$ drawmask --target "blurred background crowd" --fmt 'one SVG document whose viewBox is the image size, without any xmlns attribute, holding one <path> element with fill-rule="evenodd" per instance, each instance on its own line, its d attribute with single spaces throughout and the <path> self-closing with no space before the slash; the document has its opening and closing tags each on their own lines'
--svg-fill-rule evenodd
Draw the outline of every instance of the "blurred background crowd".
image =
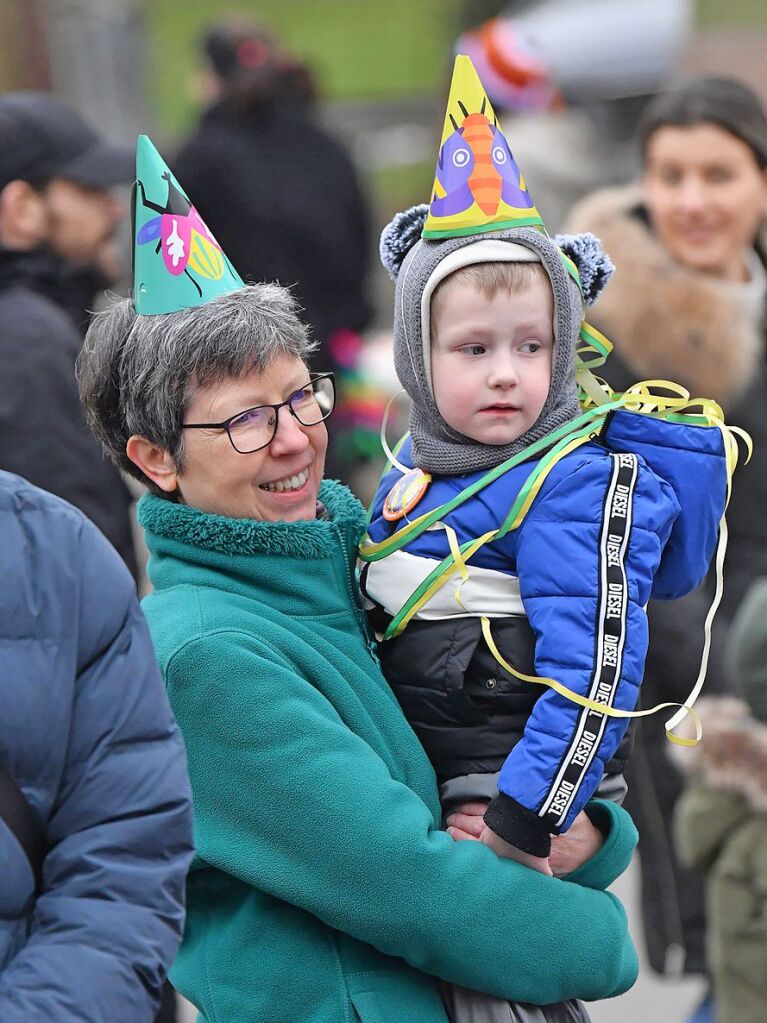
<svg viewBox="0 0 767 1023">
<path fill-rule="evenodd" d="M 218 0 L 0 0 L 0 130 L 3 97 L 23 89 L 50 94 L 68 106 L 52 117 L 21 98 L 19 146 L 0 154 L 0 464 L 77 503 L 105 531 L 144 586 L 129 507 L 136 496 L 102 459 L 78 418 L 73 361 L 90 314 L 108 289 L 125 294 L 130 283 L 130 169 L 107 146 L 130 147 L 138 133 L 150 134 L 242 277 L 293 285 L 319 344 L 314 367 L 337 372 L 341 401 L 328 468 L 368 500 L 383 462 L 379 432 L 385 407 L 398 388 L 389 351 L 392 287 L 377 259 L 377 235 L 395 212 L 428 198 L 453 53 L 469 53 L 478 70 L 549 230 L 593 230 L 619 268 L 591 318 L 617 345 L 607 379 L 618 388 L 638 379 L 670 377 L 721 402 L 730 421 L 751 431 L 756 447 L 753 466 L 736 476 L 725 599 L 711 654 L 710 692 L 746 698 L 755 722 L 766 720 L 760 649 L 764 597 L 750 587 L 767 569 L 763 490 L 765 269 L 761 237 L 767 191 L 767 122 L 759 102 L 767 99 L 767 10 L 761 0 L 646 0 L 641 4 L 612 0 L 387 0 L 250 0 L 224 12 Z M 711 893 L 723 837 L 690 838 L 710 812 L 735 830 L 749 798 L 730 778 L 724 805 L 708 810 L 700 788 L 684 788 L 689 765 L 673 762 L 658 718 L 637 727 L 628 805 L 640 828 L 639 864 L 622 886 L 644 943 L 645 967 L 639 985 L 621 1001 L 593 1007 L 593 1020 L 713 1020 L 709 986 L 723 938 L 706 933 L 706 906 L 721 914 L 722 891 Z M 698 670 L 711 587 L 672 607 L 650 608 L 653 634 L 644 703 L 684 698 Z M 63 144 L 88 130 L 68 109 L 72 108 L 107 141 L 102 164 L 59 174 L 70 190 L 53 189 L 44 167 L 35 167 L 34 132 L 59 132 Z M 66 323 L 33 324 L 15 289 L 43 291 L 66 315 Z M 767 977 L 767 911 L 751 912 L 756 953 L 740 982 L 747 986 L 754 970 Z M 34 411 L 19 387 L 36 329 L 41 332 Z M 24 150 L 31 193 L 5 189 L 20 173 L 4 172 Z M 406 417 L 399 402 L 390 417 L 391 440 Z M 767 866 L 752 884 L 767 901 Z M 702 74 L 735 77 L 740 85 L 695 78 Z M 55 352 L 44 349 L 58 329 Z"/>
</svg>

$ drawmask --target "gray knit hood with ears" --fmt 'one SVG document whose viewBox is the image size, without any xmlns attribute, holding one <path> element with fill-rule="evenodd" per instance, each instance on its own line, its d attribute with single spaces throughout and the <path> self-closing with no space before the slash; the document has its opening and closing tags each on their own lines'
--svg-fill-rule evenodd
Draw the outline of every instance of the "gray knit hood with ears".
<svg viewBox="0 0 767 1023">
<path fill-rule="evenodd" d="M 555 241 L 534 227 L 522 227 L 442 240 L 425 240 L 419 237 L 428 208 L 424 204 L 396 216 L 381 235 L 381 260 L 396 282 L 394 325 L 394 359 L 397 376 L 412 400 L 410 419 L 414 464 L 430 473 L 458 475 L 494 467 L 576 417 L 580 411 L 575 377 L 576 349 L 585 302 L 593 302 L 614 269 L 593 235 L 559 236 Z M 492 239 L 531 249 L 549 275 L 554 297 L 554 330 L 555 342 L 551 387 L 540 417 L 527 432 L 508 445 L 486 445 L 471 439 L 449 427 L 439 412 L 430 386 L 430 333 L 422 315 L 422 299 L 427 288 L 430 295 L 437 283 L 459 265 L 489 261 L 478 245 L 476 260 L 469 252 L 450 258 L 440 274 L 440 263 L 457 251 Z M 565 268 L 559 245 L 579 268 L 584 295 Z"/>
</svg>

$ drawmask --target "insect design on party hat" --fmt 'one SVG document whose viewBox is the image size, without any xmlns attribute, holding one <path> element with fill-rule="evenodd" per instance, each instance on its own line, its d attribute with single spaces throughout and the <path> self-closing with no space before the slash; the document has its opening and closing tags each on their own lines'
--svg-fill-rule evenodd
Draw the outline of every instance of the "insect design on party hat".
<svg viewBox="0 0 767 1023">
<path fill-rule="evenodd" d="M 244 287 L 244 283 L 231 266 L 216 239 L 178 183 L 147 136 L 139 136 L 137 150 L 137 169 L 133 203 L 134 235 L 134 304 L 138 314 L 153 314 L 176 311 L 201 304 L 219 295 Z M 164 205 L 157 200 L 166 195 Z"/>
<path fill-rule="evenodd" d="M 423 230 L 423 238 L 435 238 L 478 233 L 516 226 L 544 226 L 509 146 L 499 126 L 491 104 L 469 58 L 459 55 L 455 62 L 428 217 Z"/>
</svg>

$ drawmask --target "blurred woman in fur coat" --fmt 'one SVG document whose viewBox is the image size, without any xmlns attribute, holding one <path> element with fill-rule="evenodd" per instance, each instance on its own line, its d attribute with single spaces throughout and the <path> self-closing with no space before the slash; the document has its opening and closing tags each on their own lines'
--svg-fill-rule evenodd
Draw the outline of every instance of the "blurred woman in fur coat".
<svg viewBox="0 0 767 1023">
<path fill-rule="evenodd" d="M 616 346 L 601 374 L 616 391 L 644 379 L 677 381 L 694 396 L 711 395 L 722 405 L 727 422 L 749 431 L 755 449 L 751 460 L 736 471 L 727 519 L 729 530 L 724 596 L 715 625 L 707 688 L 712 693 L 730 688 L 721 656 L 729 623 L 753 579 L 767 573 L 767 368 L 765 361 L 766 256 L 761 237 L 767 204 L 767 118 L 755 93 L 735 80 L 711 76 L 689 82 L 657 99 L 649 108 L 640 131 L 644 174 L 640 185 L 595 193 L 572 210 L 566 230 L 595 232 L 617 267 L 589 318 Z M 659 719 L 653 717 L 636 728 L 627 804 L 639 826 L 645 939 L 651 966 L 660 973 L 706 973 L 704 903 L 700 880 L 679 865 L 671 837 L 671 818 L 683 781 L 669 759 L 669 746 Z M 705 618 L 713 596 L 713 577 L 707 586 L 678 602 L 650 604 L 651 639 L 643 688 L 645 707 L 664 700 L 684 701 L 697 675 L 703 644 Z"/>
</svg>

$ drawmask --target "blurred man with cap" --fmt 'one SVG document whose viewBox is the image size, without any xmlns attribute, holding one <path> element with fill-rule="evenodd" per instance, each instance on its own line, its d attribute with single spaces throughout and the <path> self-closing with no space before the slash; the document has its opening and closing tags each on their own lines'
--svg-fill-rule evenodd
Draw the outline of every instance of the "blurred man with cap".
<svg viewBox="0 0 767 1023">
<path fill-rule="evenodd" d="M 44 93 L 18 92 L 0 96 L 0 359 L 4 368 L 0 380 L 0 469 L 13 471 L 76 505 L 99 526 L 135 574 L 135 560 L 129 516 L 130 495 L 118 473 L 103 456 L 83 420 L 73 368 L 96 292 L 113 283 L 120 271 L 113 235 L 125 211 L 109 189 L 133 179 L 132 155 L 106 142 L 72 109 Z"/>
</svg>

